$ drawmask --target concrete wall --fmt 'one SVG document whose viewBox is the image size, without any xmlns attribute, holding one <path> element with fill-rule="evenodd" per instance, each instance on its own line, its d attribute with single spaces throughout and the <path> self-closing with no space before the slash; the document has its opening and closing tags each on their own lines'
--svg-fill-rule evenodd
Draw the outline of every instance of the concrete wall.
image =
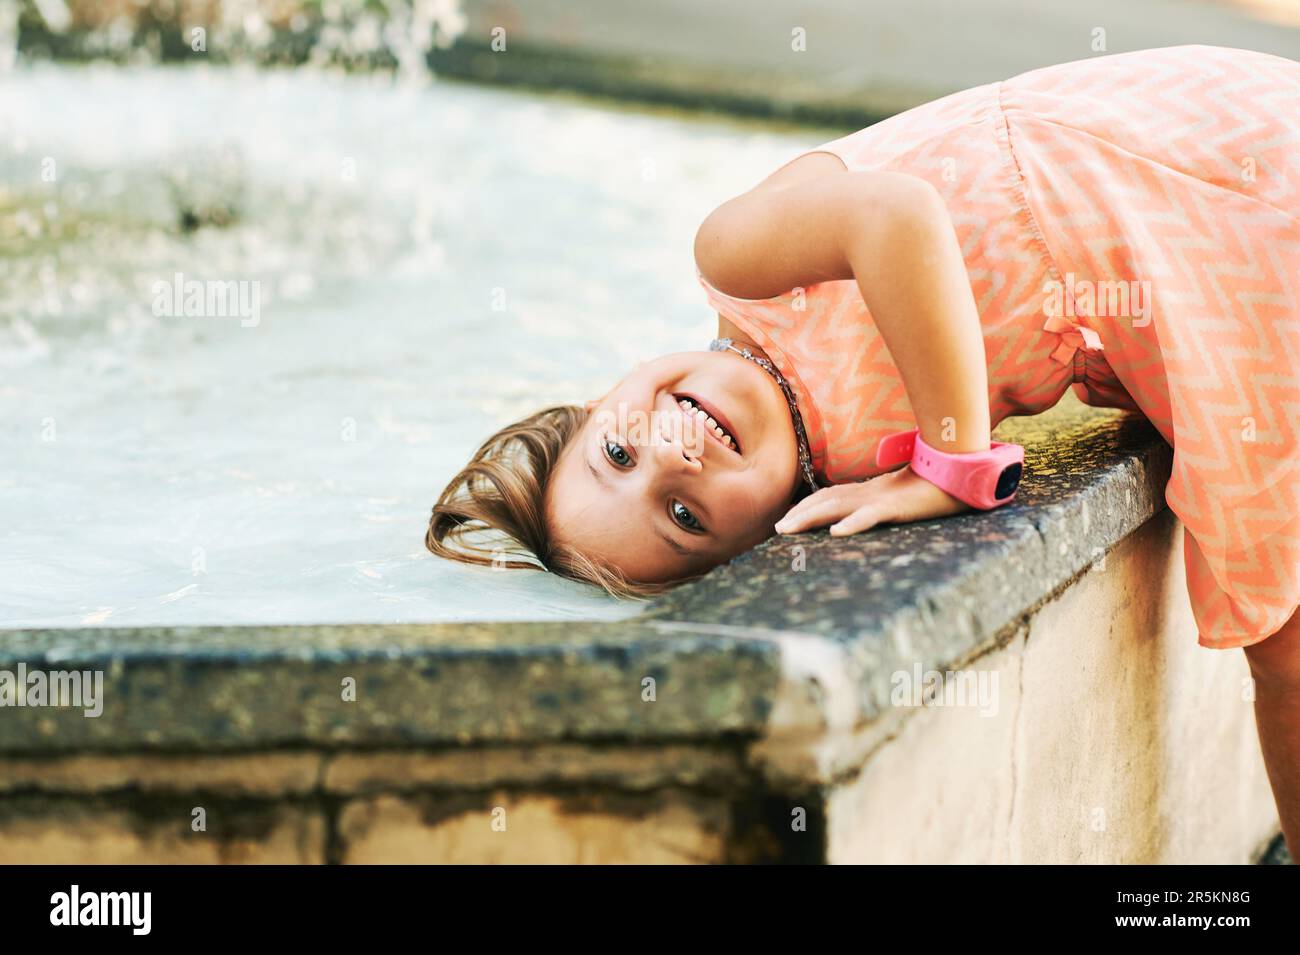
<svg viewBox="0 0 1300 955">
<path fill-rule="evenodd" d="M 1071 863 L 1244 863 L 1278 825 L 1256 734 L 1249 674 L 1244 653 L 1200 648 L 1184 591 L 1180 526 L 1167 510 L 1118 545 L 1110 555 L 1037 613 L 1005 646 L 968 663 L 971 669 L 997 675 L 998 709 L 989 717 L 970 707 L 930 707 L 919 710 L 869 759 L 858 778 L 836 788 L 829 800 L 830 862 Z"/>
<path fill-rule="evenodd" d="M 626 748 L 561 746 L 414 752 L 264 753 L 239 756 L 135 755 L 0 759 L 0 863 L 280 863 L 708 863 L 763 861 L 790 856 L 749 810 L 738 751 L 669 747 Z"/>
</svg>

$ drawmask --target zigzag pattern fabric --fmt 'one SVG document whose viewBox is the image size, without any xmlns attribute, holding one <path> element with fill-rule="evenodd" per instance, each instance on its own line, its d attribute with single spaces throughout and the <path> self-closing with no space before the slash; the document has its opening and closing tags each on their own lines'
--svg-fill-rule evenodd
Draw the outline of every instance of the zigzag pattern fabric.
<svg viewBox="0 0 1300 955">
<path fill-rule="evenodd" d="M 892 170 L 929 179 L 947 200 L 980 313 L 988 368 L 992 420 L 1047 410 L 1070 388 L 1087 404 L 1142 411 L 1175 449 L 1166 501 L 1183 524 L 1188 588 L 1202 646 L 1247 647 L 1282 628 L 1300 602 L 1300 63 L 1264 54 L 1209 46 L 1184 46 L 1105 56 L 1054 66 L 954 94 L 809 150 L 836 154 L 850 170 Z M 884 434 L 916 426 L 901 380 L 853 280 L 819 283 L 759 302 L 726 296 L 696 274 L 712 306 L 758 341 L 792 383 L 804 418 L 819 479 L 836 484 L 872 477 L 876 444 Z"/>
</svg>

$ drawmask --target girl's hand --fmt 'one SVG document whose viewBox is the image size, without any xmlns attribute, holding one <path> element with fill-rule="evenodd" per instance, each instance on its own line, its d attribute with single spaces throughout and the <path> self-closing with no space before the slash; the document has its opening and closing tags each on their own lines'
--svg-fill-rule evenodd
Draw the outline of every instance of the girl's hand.
<svg viewBox="0 0 1300 955">
<path fill-rule="evenodd" d="M 903 523 L 956 514 L 973 508 L 913 472 L 909 465 L 900 469 L 884 473 L 864 482 L 836 485 L 820 489 L 799 502 L 774 527 L 779 534 L 791 534 L 830 525 L 831 536 L 845 536 L 861 532 L 881 523 Z"/>
</svg>

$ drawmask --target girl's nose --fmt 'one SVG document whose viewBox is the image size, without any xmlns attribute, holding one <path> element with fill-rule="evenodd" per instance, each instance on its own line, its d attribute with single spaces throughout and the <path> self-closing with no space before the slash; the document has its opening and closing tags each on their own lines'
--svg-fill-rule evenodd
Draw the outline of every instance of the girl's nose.
<svg viewBox="0 0 1300 955">
<path fill-rule="evenodd" d="M 668 415 L 663 417 L 658 428 L 659 439 L 655 449 L 657 461 L 661 467 L 680 473 L 698 473 L 702 468 L 702 448 L 697 447 L 697 440 L 702 437 L 696 429 L 684 429 L 680 419 L 675 424 Z"/>
</svg>

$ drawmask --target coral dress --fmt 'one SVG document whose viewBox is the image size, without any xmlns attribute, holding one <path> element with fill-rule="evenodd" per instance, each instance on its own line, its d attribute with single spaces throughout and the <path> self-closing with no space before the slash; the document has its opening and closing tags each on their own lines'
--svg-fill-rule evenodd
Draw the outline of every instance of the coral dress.
<svg viewBox="0 0 1300 955">
<path fill-rule="evenodd" d="M 946 197 L 981 318 L 988 367 L 992 421 L 1047 410 L 1071 387 L 1089 405 L 1141 410 L 1175 449 L 1166 502 L 1184 525 L 1187 581 L 1202 646 L 1221 648 L 1251 645 L 1281 628 L 1300 604 L 1300 63 L 1264 54 L 1209 46 L 1183 46 L 1101 57 L 1050 67 L 948 96 L 809 150 L 836 154 L 850 170 L 892 170 L 926 178 Z M 853 279 L 819 283 L 762 301 L 725 296 L 698 275 L 712 306 L 757 341 L 792 382 L 804 418 L 819 479 L 838 484 L 873 477 L 875 447 L 882 435 L 916 426 L 902 382 Z"/>
</svg>

